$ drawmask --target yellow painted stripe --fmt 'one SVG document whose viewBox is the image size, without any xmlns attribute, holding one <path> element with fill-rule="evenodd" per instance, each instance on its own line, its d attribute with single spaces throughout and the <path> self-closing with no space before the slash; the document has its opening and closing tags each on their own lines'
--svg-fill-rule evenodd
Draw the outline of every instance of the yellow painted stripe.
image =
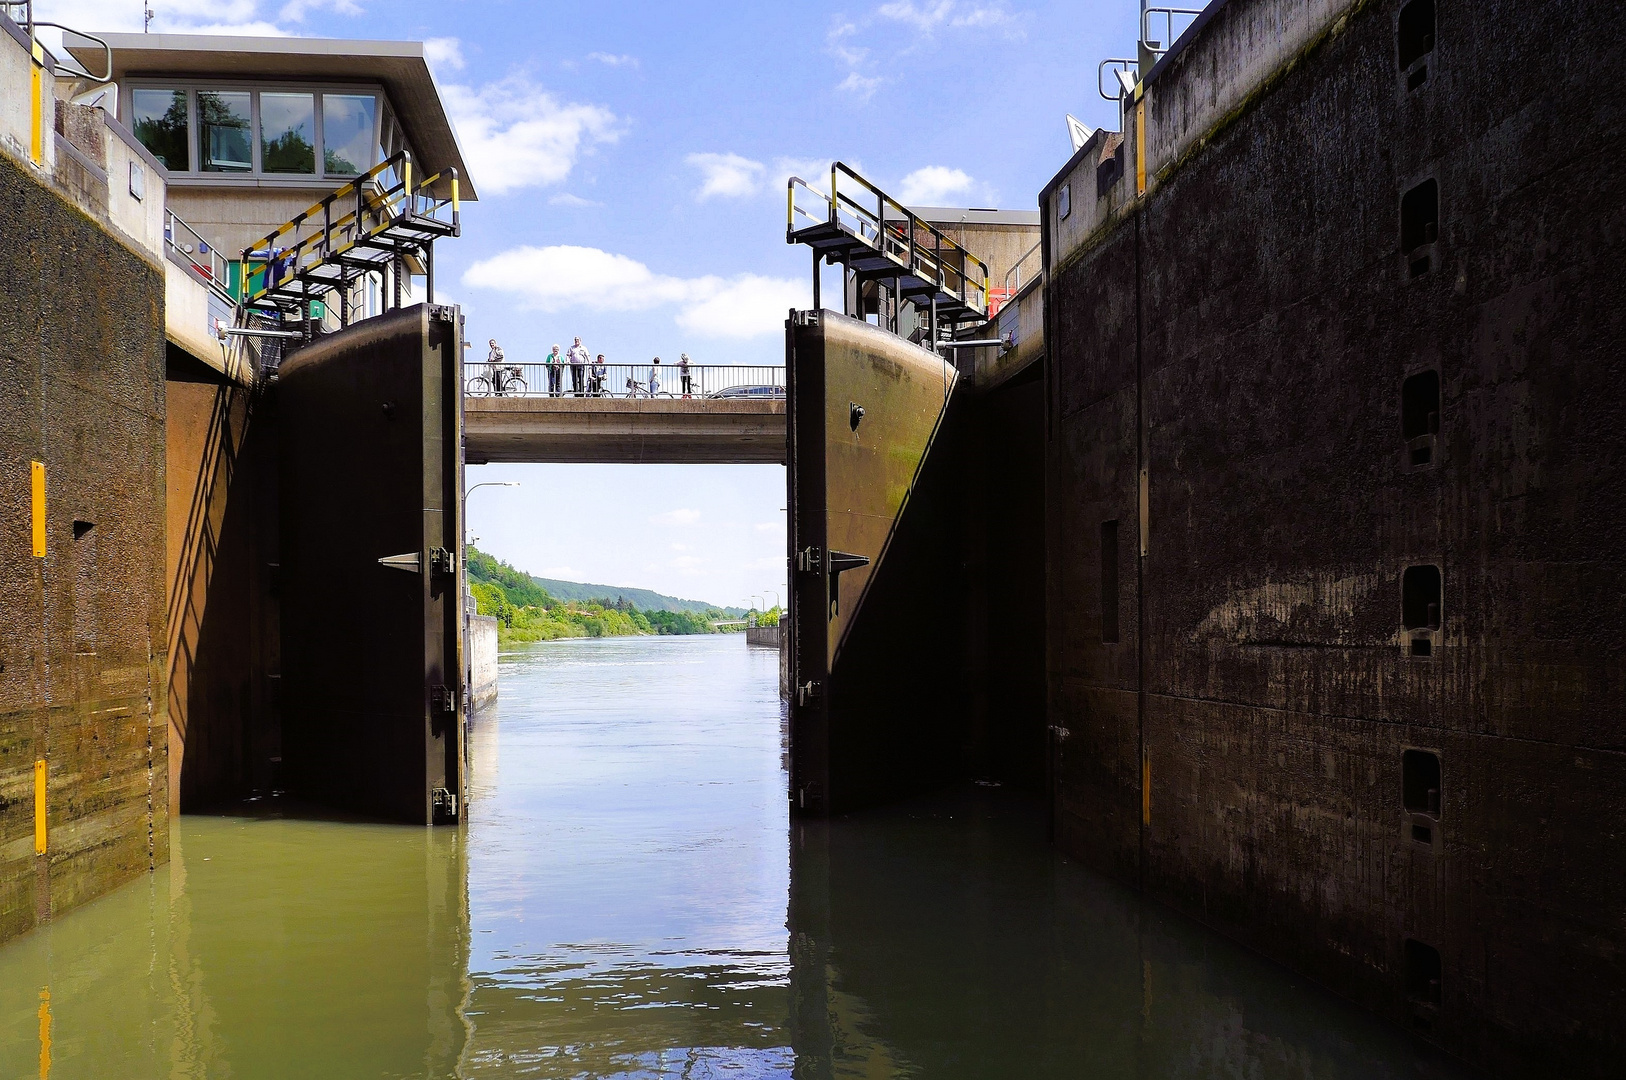
<svg viewBox="0 0 1626 1080">
<path fill-rule="evenodd" d="M 1149 755 L 1143 757 L 1142 770 L 1142 824 L 1149 826 L 1151 822 L 1150 765 Z"/>
<path fill-rule="evenodd" d="M 1142 97 L 1136 104 L 1136 173 L 1137 195 L 1144 195 L 1146 191 L 1145 108 L 1145 101 Z"/>
<path fill-rule="evenodd" d="M 458 214 L 460 209 L 460 203 L 459 182 L 458 177 L 454 176 L 451 179 L 451 203 L 454 215 Z"/>
<path fill-rule="evenodd" d="M 34 770 L 35 821 L 35 854 L 40 855 L 47 853 L 47 821 L 46 814 L 47 792 L 47 763 L 43 758 L 35 761 Z"/>
<path fill-rule="evenodd" d="M 32 544 L 33 556 L 43 558 L 47 555 L 45 467 L 43 463 L 35 461 L 31 463 Z"/>
<path fill-rule="evenodd" d="M 40 1052 L 39 1053 L 39 1080 L 49 1080 L 51 1057 L 51 1025 L 50 994 L 48 988 L 42 988 L 40 994 L 40 1006 L 38 1011 Z"/>
<path fill-rule="evenodd" d="M 31 65 L 32 102 L 31 107 L 31 160 L 35 165 L 43 164 L 44 137 L 42 99 L 43 92 L 42 77 L 42 68 L 36 63 Z"/>
</svg>

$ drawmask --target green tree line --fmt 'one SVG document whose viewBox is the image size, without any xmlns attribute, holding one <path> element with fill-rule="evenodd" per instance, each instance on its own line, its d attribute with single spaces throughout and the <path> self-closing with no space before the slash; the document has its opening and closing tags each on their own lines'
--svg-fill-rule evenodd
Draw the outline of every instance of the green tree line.
<svg viewBox="0 0 1626 1080">
<path fill-rule="evenodd" d="M 713 621 L 725 617 L 719 609 L 706 612 L 641 611 L 622 598 L 562 601 L 555 598 L 528 574 L 471 546 L 467 551 L 466 564 L 470 591 L 476 600 L 478 613 L 497 617 L 500 645 L 575 637 L 695 634 L 717 633 Z"/>
</svg>

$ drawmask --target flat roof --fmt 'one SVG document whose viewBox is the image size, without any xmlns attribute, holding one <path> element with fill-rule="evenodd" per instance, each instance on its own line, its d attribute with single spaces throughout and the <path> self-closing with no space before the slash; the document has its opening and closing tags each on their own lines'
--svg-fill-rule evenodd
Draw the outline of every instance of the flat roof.
<svg viewBox="0 0 1626 1080">
<path fill-rule="evenodd" d="M 1037 209 L 1027 210 L 983 208 L 928 207 L 918 206 L 907 208 L 918 217 L 932 224 L 955 223 L 1040 227 L 1040 214 Z"/>
<path fill-rule="evenodd" d="M 372 82 L 381 84 L 426 176 L 453 166 L 458 170 L 461 199 L 476 200 L 476 191 L 426 61 L 421 42 L 289 37 L 244 37 L 220 35 L 97 33 L 112 48 L 113 79 L 122 83 L 127 77 L 170 77 L 240 79 L 292 79 L 331 82 Z M 99 44 L 83 36 L 66 31 L 63 46 L 86 70 L 101 71 L 106 56 Z"/>
</svg>

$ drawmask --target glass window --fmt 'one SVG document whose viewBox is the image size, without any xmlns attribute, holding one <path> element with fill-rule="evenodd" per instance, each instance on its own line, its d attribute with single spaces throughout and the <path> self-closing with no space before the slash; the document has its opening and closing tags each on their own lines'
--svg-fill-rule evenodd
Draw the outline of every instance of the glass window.
<svg viewBox="0 0 1626 1080">
<path fill-rule="evenodd" d="M 370 169 L 375 163 L 374 139 L 376 99 L 371 95 L 323 94 L 324 150 L 324 172 L 330 175 L 356 175 Z"/>
<path fill-rule="evenodd" d="M 261 92 L 260 97 L 261 169 L 264 173 L 315 174 L 315 144 L 314 95 L 307 93 L 283 93 Z"/>
<path fill-rule="evenodd" d="M 198 144 L 200 170 L 206 172 L 246 173 L 252 169 L 251 145 L 250 96 L 249 92 L 199 91 L 197 95 L 199 127 Z"/>
<path fill-rule="evenodd" d="M 132 128 L 137 138 L 169 171 L 188 172 L 188 118 L 187 95 L 184 90 L 150 89 L 132 89 Z"/>
</svg>

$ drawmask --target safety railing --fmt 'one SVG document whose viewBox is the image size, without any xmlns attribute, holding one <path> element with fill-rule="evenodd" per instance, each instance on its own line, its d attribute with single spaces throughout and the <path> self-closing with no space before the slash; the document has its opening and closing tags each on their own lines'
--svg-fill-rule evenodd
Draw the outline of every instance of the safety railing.
<svg viewBox="0 0 1626 1080">
<path fill-rule="evenodd" d="M 235 267 L 192 227 L 167 207 L 164 212 L 164 237 L 166 245 L 207 282 L 212 291 L 231 304 L 235 304 Z"/>
<path fill-rule="evenodd" d="M 1003 282 L 1003 287 L 993 290 L 991 295 L 990 316 L 995 315 L 1004 304 L 1021 292 L 1024 281 L 1030 282 L 1042 274 L 1042 258 L 1040 251 L 1042 242 L 1037 242 L 1026 251 L 1006 273 Z"/>
<path fill-rule="evenodd" d="M 790 236 L 824 223 L 847 233 L 887 259 L 905 274 L 932 285 L 977 312 L 987 313 L 989 293 L 988 266 L 840 161 L 831 167 L 829 194 L 822 193 L 797 176 L 788 179 L 787 223 Z"/>
<path fill-rule="evenodd" d="M 308 278 L 315 287 L 333 288 L 358 272 L 381 268 L 399 258 L 404 247 L 426 243 L 440 235 L 457 235 L 461 226 L 458 178 L 455 168 L 420 179 L 415 176 L 411 156 L 403 150 L 341 187 L 243 251 L 244 281 L 242 304 L 252 307 L 263 303 L 286 282 Z M 437 185 L 447 191 L 445 195 L 434 194 Z"/>
<path fill-rule="evenodd" d="M 496 363 L 472 362 L 464 364 L 465 394 L 475 397 L 601 397 L 683 399 L 781 399 L 785 392 L 785 367 L 764 365 L 690 365 L 686 376 L 677 364 L 618 364 L 590 365 L 554 364 L 501 361 Z"/>
<path fill-rule="evenodd" d="M 1204 10 L 1200 9 L 1165 7 L 1144 7 L 1141 12 L 1141 26 L 1140 45 L 1155 56 L 1160 58 L 1169 51 L 1177 37 L 1176 30 L 1176 20 L 1182 20 L 1181 30 L 1187 29 Z M 1164 33 L 1161 38 L 1152 38 L 1153 20 L 1162 17 Z"/>
</svg>

